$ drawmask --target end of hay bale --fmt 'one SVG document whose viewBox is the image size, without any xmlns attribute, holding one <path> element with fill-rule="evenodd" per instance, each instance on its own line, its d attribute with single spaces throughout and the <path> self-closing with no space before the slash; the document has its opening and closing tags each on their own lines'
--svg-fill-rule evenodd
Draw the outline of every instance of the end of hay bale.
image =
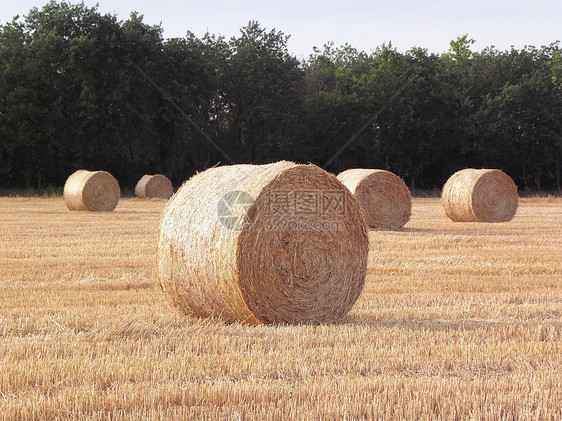
<svg viewBox="0 0 562 421">
<path fill-rule="evenodd" d="M 145 175 L 140 179 L 135 188 L 135 195 L 140 198 L 156 198 L 169 199 L 173 194 L 173 187 L 171 181 L 163 175 L 159 174 L 153 175 Z"/>
<path fill-rule="evenodd" d="M 447 216 L 454 222 L 509 222 L 515 214 L 518 206 L 518 198 L 517 187 L 511 178 L 500 169 L 476 169 L 468 168 L 454 173 L 444 185 L 441 198 L 443 207 Z"/>
<path fill-rule="evenodd" d="M 117 180 L 109 173 L 105 171 L 95 171 L 79 170 L 68 177 L 64 187 L 64 191 L 63 195 L 68 209 L 75 211 L 113 211 L 119 202 L 120 196 L 120 189 Z"/>
<path fill-rule="evenodd" d="M 403 180 L 392 172 L 378 169 L 350 169 L 339 174 L 338 178 L 351 192 L 362 206 L 368 226 L 372 228 L 396 230 L 402 228 L 409 220 L 411 216 L 411 194 Z"/>
<path fill-rule="evenodd" d="M 361 293 L 365 280 L 368 248 L 367 229 L 358 203 L 336 177 L 313 165 L 300 165 L 284 161 L 266 165 L 240 165 L 216 167 L 195 175 L 182 186 L 167 206 L 161 224 L 158 251 L 158 267 L 161 286 L 172 303 L 184 312 L 198 317 L 217 316 L 228 322 L 240 321 L 248 323 L 318 323 L 339 320 L 349 311 Z"/>
</svg>

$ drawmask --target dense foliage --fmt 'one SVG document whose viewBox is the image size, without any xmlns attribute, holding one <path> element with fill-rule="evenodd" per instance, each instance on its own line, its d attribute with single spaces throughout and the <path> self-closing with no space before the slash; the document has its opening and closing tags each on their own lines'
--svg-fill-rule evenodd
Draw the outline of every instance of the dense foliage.
<svg viewBox="0 0 562 421">
<path fill-rule="evenodd" d="M 208 35 L 200 39 L 188 32 L 184 38 L 164 39 L 161 26 L 149 26 L 137 12 L 124 21 L 84 5 L 52 2 L 40 9 L 33 8 L 26 16 L 0 26 L 0 187 L 30 187 L 59 186 L 77 168 L 102 169 L 112 172 L 123 186 L 132 186 L 144 173 L 163 173 L 178 184 L 195 172 L 220 163 L 261 163 L 284 159 L 315 163 L 333 172 L 353 167 L 384 168 L 399 174 L 414 188 L 440 187 L 452 172 L 465 167 L 499 167 L 512 176 L 520 188 L 560 190 L 560 168 L 562 156 L 562 56 L 558 42 L 539 48 L 471 51 L 472 40 L 465 35 L 452 42 L 449 52 L 439 55 L 417 47 L 403 53 L 385 44 L 368 53 L 345 46 L 324 45 L 302 63 L 287 51 L 288 36 L 276 30 L 268 31 L 252 21 L 233 39 Z"/>
</svg>

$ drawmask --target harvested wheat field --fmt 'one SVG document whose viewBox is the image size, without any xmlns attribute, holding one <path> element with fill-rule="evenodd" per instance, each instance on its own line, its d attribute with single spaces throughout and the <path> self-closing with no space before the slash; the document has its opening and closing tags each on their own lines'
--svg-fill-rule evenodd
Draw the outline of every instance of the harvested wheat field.
<svg viewBox="0 0 562 421">
<path fill-rule="evenodd" d="M 562 411 L 562 199 L 522 199 L 515 218 L 507 224 L 455 223 L 447 219 L 438 199 L 413 199 L 412 218 L 402 231 L 372 231 L 365 290 L 342 323 L 323 325 L 228 325 L 212 319 L 195 319 L 180 315 L 166 300 L 158 286 L 155 264 L 159 221 L 165 202 L 123 199 L 112 213 L 68 212 L 62 198 L 0 198 L 0 417 L 4 419 L 255 419 L 298 420 L 367 419 L 561 419 Z"/>
</svg>

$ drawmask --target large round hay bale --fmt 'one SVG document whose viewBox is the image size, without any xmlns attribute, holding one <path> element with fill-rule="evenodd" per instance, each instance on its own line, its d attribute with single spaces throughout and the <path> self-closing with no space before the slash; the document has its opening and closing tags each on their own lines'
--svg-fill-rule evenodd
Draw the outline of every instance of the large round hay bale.
<svg viewBox="0 0 562 421">
<path fill-rule="evenodd" d="M 348 188 L 362 206 L 364 211 L 368 226 L 372 228 L 397 230 L 401 228 L 409 221 L 411 214 L 411 195 L 409 190 L 402 179 L 393 173 L 388 171 L 377 169 L 349 169 L 339 174 L 337 178 Z"/>
<path fill-rule="evenodd" d="M 360 295 L 365 282 L 368 248 L 368 234 L 360 206 L 344 186 L 332 175 L 313 165 L 301 165 L 283 161 L 266 165 L 240 165 L 216 167 L 195 175 L 182 186 L 168 204 L 161 221 L 158 248 L 158 266 L 160 285 L 175 306 L 185 313 L 199 317 L 216 316 L 228 322 L 240 321 L 248 323 L 315 323 L 335 321 L 344 317 Z"/>
<path fill-rule="evenodd" d="M 120 198 L 120 188 L 118 183 L 114 177 L 109 173 L 104 171 L 95 171 L 79 170 L 68 177 L 64 187 L 64 198 L 68 209 L 78 211 L 113 211 L 117 205 Z"/>
<path fill-rule="evenodd" d="M 145 175 L 140 179 L 135 188 L 135 195 L 140 198 L 158 198 L 169 199 L 173 193 L 173 187 L 171 181 L 163 175 L 159 174 L 153 175 Z"/>
<path fill-rule="evenodd" d="M 518 198 L 517 187 L 511 178 L 501 170 L 495 169 L 464 169 L 453 174 L 448 180 L 443 188 L 442 195 L 442 204 L 446 214 L 452 221 L 459 222 L 506 222 L 511 220 L 515 214 L 518 206 Z"/>
</svg>

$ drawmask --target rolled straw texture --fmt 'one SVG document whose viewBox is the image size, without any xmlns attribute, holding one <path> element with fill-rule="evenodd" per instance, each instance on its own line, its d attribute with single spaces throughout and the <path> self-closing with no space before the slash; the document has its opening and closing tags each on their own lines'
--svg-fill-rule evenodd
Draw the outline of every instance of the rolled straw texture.
<svg viewBox="0 0 562 421">
<path fill-rule="evenodd" d="M 182 186 L 168 204 L 161 221 L 158 248 L 158 268 L 161 287 L 172 303 L 185 313 L 199 317 L 216 316 L 228 322 L 239 321 L 252 324 L 263 323 L 318 323 L 339 320 L 350 310 L 363 289 L 367 265 L 368 243 L 367 229 L 360 206 L 344 186 L 332 175 L 313 165 L 298 165 L 291 162 L 283 161 L 265 165 L 240 165 L 216 167 L 195 175 Z"/>
<path fill-rule="evenodd" d="M 368 226 L 372 228 L 396 230 L 402 228 L 409 220 L 411 216 L 411 195 L 409 190 L 402 179 L 393 173 L 388 171 L 377 169 L 349 169 L 339 174 L 337 178 L 348 188 L 362 206 L 364 211 Z"/>
<path fill-rule="evenodd" d="M 117 205 L 120 198 L 120 188 L 118 183 L 114 177 L 109 173 L 104 171 L 95 171 L 79 170 L 69 176 L 64 187 L 64 198 L 68 209 L 76 211 L 113 211 Z"/>
<path fill-rule="evenodd" d="M 442 204 L 446 214 L 452 221 L 459 222 L 509 222 L 515 214 L 518 206 L 518 198 L 517 187 L 512 179 L 502 171 L 497 169 L 464 169 L 453 174 L 448 180 L 443 188 L 442 195 Z"/>
<path fill-rule="evenodd" d="M 159 174 L 153 175 L 145 175 L 140 179 L 135 188 L 135 195 L 140 198 L 158 198 L 169 199 L 173 193 L 173 187 L 171 181 L 163 175 Z"/>
</svg>

